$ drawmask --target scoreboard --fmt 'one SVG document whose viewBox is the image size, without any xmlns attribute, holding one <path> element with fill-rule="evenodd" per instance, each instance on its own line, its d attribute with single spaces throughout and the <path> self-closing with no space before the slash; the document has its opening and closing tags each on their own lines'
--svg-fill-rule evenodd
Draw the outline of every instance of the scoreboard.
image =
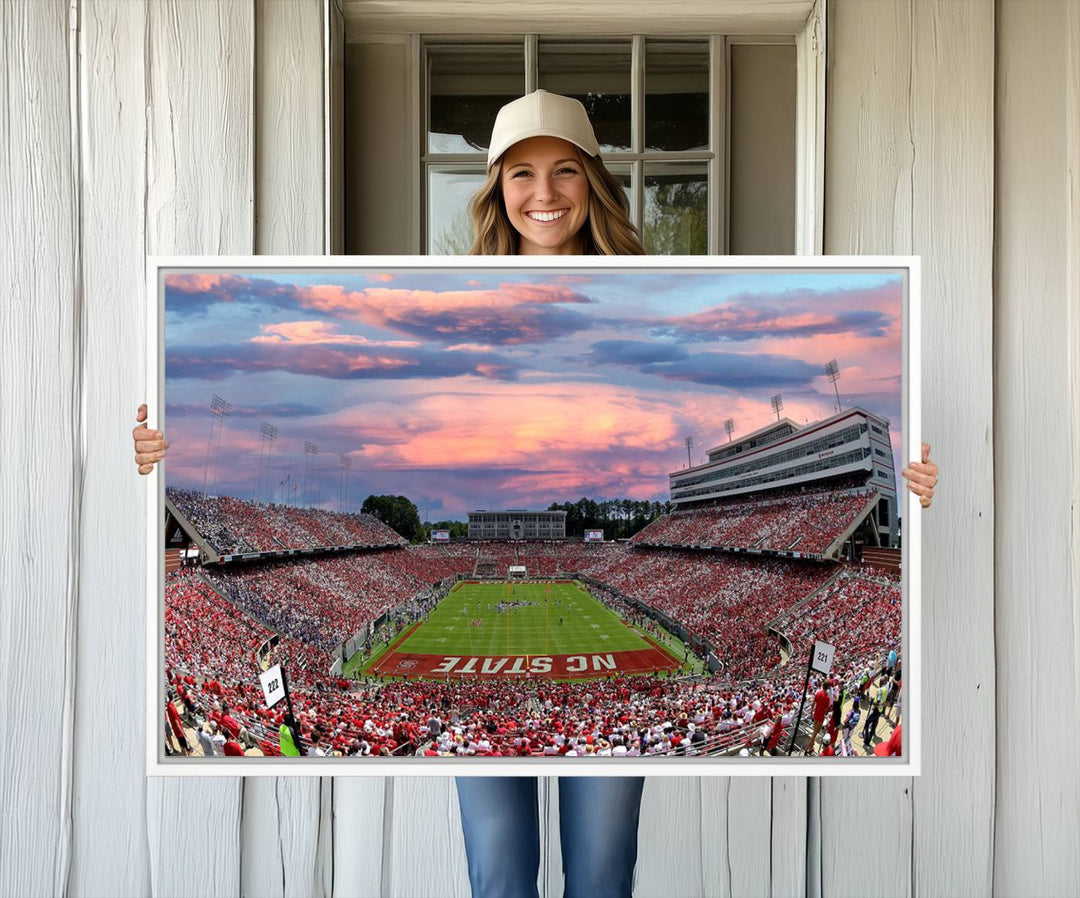
<svg viewBox="0 0 1080 898">
<path fill-rule="evenodd" d="M 584 531 L 584 538 L 585 542 L 603 542 L 604 538 L 604 531 L 601 529 L 593 529 Z"/>
</svg>

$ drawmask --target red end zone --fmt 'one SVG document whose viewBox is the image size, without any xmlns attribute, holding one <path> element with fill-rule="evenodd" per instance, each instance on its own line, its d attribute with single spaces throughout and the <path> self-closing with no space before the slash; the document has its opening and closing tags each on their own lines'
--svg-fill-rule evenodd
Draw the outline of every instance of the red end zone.
<svg viewBox="0 0 1080 898">
<path fill-rule="evenodd" d="M 639 674 L 678 669 L 680 664 L 654 643 L 648 649 L 572 655 L 531 655 L 461 656 L 401 653 L 391 650 L 366 671 L 381 676 L 395 676 L 432 678 L 467 677 L 523 677 L 561 679 L 595 678 L 617 674 Z"/>
</svg>

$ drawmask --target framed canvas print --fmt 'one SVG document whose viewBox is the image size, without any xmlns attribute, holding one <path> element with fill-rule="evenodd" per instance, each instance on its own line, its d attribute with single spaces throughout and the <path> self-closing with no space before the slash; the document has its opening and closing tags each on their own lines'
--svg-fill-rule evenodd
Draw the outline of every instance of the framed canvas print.
<svg viewBox="0 0 1080 898">
<path fill-rule="evenodd" d="M 509 775 L 913 775 L 919 772 L 919 507 L 899 476 L 907 460 L 919 458 L 919 264 L 910 257 L 385 257 L 150 258 L 150 426 L 163 431 L 171 447 L 148 481 L 147 771 L 167 775 Z"/>
</svg>

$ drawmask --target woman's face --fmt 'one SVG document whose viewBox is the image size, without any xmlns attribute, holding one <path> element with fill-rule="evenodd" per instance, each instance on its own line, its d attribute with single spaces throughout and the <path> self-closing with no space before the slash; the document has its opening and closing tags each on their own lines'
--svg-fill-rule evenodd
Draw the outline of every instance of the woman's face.
<svg viewBox="0 0 1080 898">
<path fill-rule="evenodd" d="M 500 181 L 503 199 L 509 220 L 520 236 L 519 253 L 523 255 L 579 255 L 581 243 L 579 233 L 587 220 L 589 188 L 578 149 L 567 141 L 552 137 L 533 137 L 519 142 L 506 151 L 502 159 Z"/>
</svg>

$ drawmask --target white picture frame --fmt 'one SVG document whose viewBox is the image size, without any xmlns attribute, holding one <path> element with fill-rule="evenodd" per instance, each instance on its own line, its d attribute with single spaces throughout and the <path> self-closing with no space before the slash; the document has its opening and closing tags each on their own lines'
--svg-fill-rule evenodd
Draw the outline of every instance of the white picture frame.
<svg viewBox="0 0 1080 898">
<path fill-rule="evenodd" d="M 164 478 L 161 464 L 146 478 L 147 528 L 146 639 L 146 772 L 152 776 L 481 775 L 805 776 L 918 776 L 921 771 L 921 511 L 917 498 L 906 489 L 898 500 L 903 511 L 902 646 L 904 663 L 903 708 L 903 753 L 901 757 L 846 758 L 688 757 L 616 759 L 612 758 L 417 758 L 165 758 L 162 749 L 164 693 L 163 604 Z M 721 271 L 801 271 L 814 272 L 886 270 L 903 274 L 902 419 L 902 457 L 896 464 L 921 457 L 920 260 L 911 256 L 672 257 L 517 257 L 337 256 L 153 257 L 147 258 L 147 394 L 151 399 L 148 427 L 160 427 L 165 403 L 165 326 L 163 278 L 167 272 L 222 272 L 231 270 L 289 272 L 444 270 L 556 271 L 567 274 L 640 271 L 654 273 Z"/>
</svg>

